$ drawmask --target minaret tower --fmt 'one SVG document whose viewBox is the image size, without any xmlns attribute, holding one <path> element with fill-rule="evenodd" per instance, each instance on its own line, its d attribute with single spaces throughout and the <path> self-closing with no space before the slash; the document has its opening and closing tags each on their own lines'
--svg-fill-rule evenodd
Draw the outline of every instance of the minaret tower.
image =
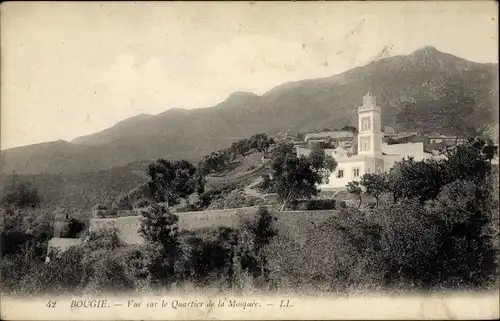
<svg viewBox="0 0 500 321">
<path fill-rule="evenodd" d="M 376 105 L 376 97 L 369 93 L 367 93 L 363 98 L 363 105 L 358 107 L 358 156 L 365 156 L 372 159 L 371 165 L 367 167 L 368 171 L 373 173 L 383 171 L 384 168 L 382 154 L 382 146 L 383 134 L 381 130 L 381 108 Z"/>
</svg>

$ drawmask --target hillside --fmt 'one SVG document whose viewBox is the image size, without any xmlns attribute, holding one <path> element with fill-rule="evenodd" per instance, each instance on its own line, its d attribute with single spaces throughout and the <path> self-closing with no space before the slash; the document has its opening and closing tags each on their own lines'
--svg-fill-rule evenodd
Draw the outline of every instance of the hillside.
<svg viewBox="0 0 500 321">
<path fill-rule="evenodd" d="M 69 209 L 74 217 L 81 217 L 90 216 L 92 208 L 97 204 L 101 204 L 110 207 L 115 199 L 127 193 L 148 180 L 144 169 L 144 165 L 140 164 L 134 164 L 126 167 L 116 167 L 111 169 L 84 173 L 62 174 L 44 174 L 28 175 L 18 174 L 17 180 L 21 182 L 26 181 L 30 182 L 37 190 L 40 195 L 42 207 L 50 212 L 60 208 L 65 209 Z M 11 175 L 2 174 L 0 177 L 0 198 L 4 196 L 4 191 L 11 179 Z"/>
<path fill-rule="evenodd" d="M 183 158 L 193 161 L 204 154 L 229 146 L 233 141 L 259 133 L 275 134 L 284 130 L 303 131 L 319 128 L 332 128 L 355 124 L 356 108 L 361 102 L 361 97 L 369 91 L 376 95 L 379 103 L 383 108 L 383 125 L 390 125 L 402 130 L 415 130 L 413 123 L 398 121 L 398 115 L 408 103 L 424 101 L 420 121 L 428 131 L 436 130 L 442 118 L 435 118 L 435 113 L 426 111 L 429 106 L 439 105 L 441 89 L 451 84 L 467 89 L 475 103 L 474 110 L 465 115 L 449 108 L 445 111 L 442 117 L 460 119 L 478 125 L 498 122 L 498 80 L 497 65 L 474 63 L 449 54 L 443 53 L 432 47 L 425 47 L 409 55 L 385 58 L 331 77 L 282 84 L 261 96 L 243 92 L 233 93 L 228 99 L 213 107 L 192 110 L 172 109 L 157 115 L 141 115 L 125 120 L 106 130 L 90 135 L 77 138 L 70 143 L 53 142 L 40 148 L 40 144 L 2 151 L 3 172 L 15 171 L 22 173 L 56 173 L 79 172 L 122 166 L 134 161 L 155 159 L 161 156 L 168 159 Z"/>
</svg>

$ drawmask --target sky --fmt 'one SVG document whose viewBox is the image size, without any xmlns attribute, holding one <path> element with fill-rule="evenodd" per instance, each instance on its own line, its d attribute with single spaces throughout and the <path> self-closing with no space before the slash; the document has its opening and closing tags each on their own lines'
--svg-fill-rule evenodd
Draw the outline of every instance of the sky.
<svg viewBox="0 0 500 321">
<path fill-rule="evenodd" d="M 124 119 L 143 113 L 157 114 L 171 108 L 200 108 L 214 106 L 236 91 L 249 91 L 260 95 L 276 86 L 288 81 L 327 77 L 367 63 L 379 57 L 406 54 L 424 46 L 430 46 L 472 61 L 498 63 L 498 9 L 495 1 L 422 2 L 188 2 L 79 2 L 1 3 L 1 149 L 61 139 L 68 140 L 105 129 Z"/>
</svg>

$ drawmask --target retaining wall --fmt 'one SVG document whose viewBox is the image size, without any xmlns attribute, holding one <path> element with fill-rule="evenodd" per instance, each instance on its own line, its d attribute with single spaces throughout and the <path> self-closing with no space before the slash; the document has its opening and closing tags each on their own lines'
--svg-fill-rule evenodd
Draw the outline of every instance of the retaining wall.
<svg viewBox="0 0 500 321">
<path fill-rule="evenodd" d="M 179 229 L 192 230 L 210 227 L 236 227 L 244 217 L 251 217 L 256 214 L 258 207 L 249 207 L 245 208 L 175 213 L 179 216 Z M 333 216 L 336 215 L 337 211 L 327 210 L 318 210 L 316 211 L 294 211 L 272 212 L 277 218 L 277 226 L 279 231 L 284 232 L 289 232 L 303 240 L 313 227 Z M 142 238 L 138 232 L 140 224 L 140 216 L 127 216 L 129 217 L 106 218 L 93 218 L 90 222 L 90 230 L 97 230 L 106 226 L 117 228 L 123 241 L 128 244 L 138 244 L 143 242 Z"/>
</svg>

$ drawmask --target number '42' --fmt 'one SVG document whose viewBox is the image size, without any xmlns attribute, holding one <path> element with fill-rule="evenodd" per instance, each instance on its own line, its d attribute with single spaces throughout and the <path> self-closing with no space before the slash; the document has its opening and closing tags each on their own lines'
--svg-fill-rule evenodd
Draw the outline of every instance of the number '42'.
<svg viewBox="0 0 500 321">
<path fill-rule="evenodd" d="M 51 308 L 55 308 L 56 306 L 56 301 L 49 300 L 46 305 L 47 307 Z"/>
</svg>

